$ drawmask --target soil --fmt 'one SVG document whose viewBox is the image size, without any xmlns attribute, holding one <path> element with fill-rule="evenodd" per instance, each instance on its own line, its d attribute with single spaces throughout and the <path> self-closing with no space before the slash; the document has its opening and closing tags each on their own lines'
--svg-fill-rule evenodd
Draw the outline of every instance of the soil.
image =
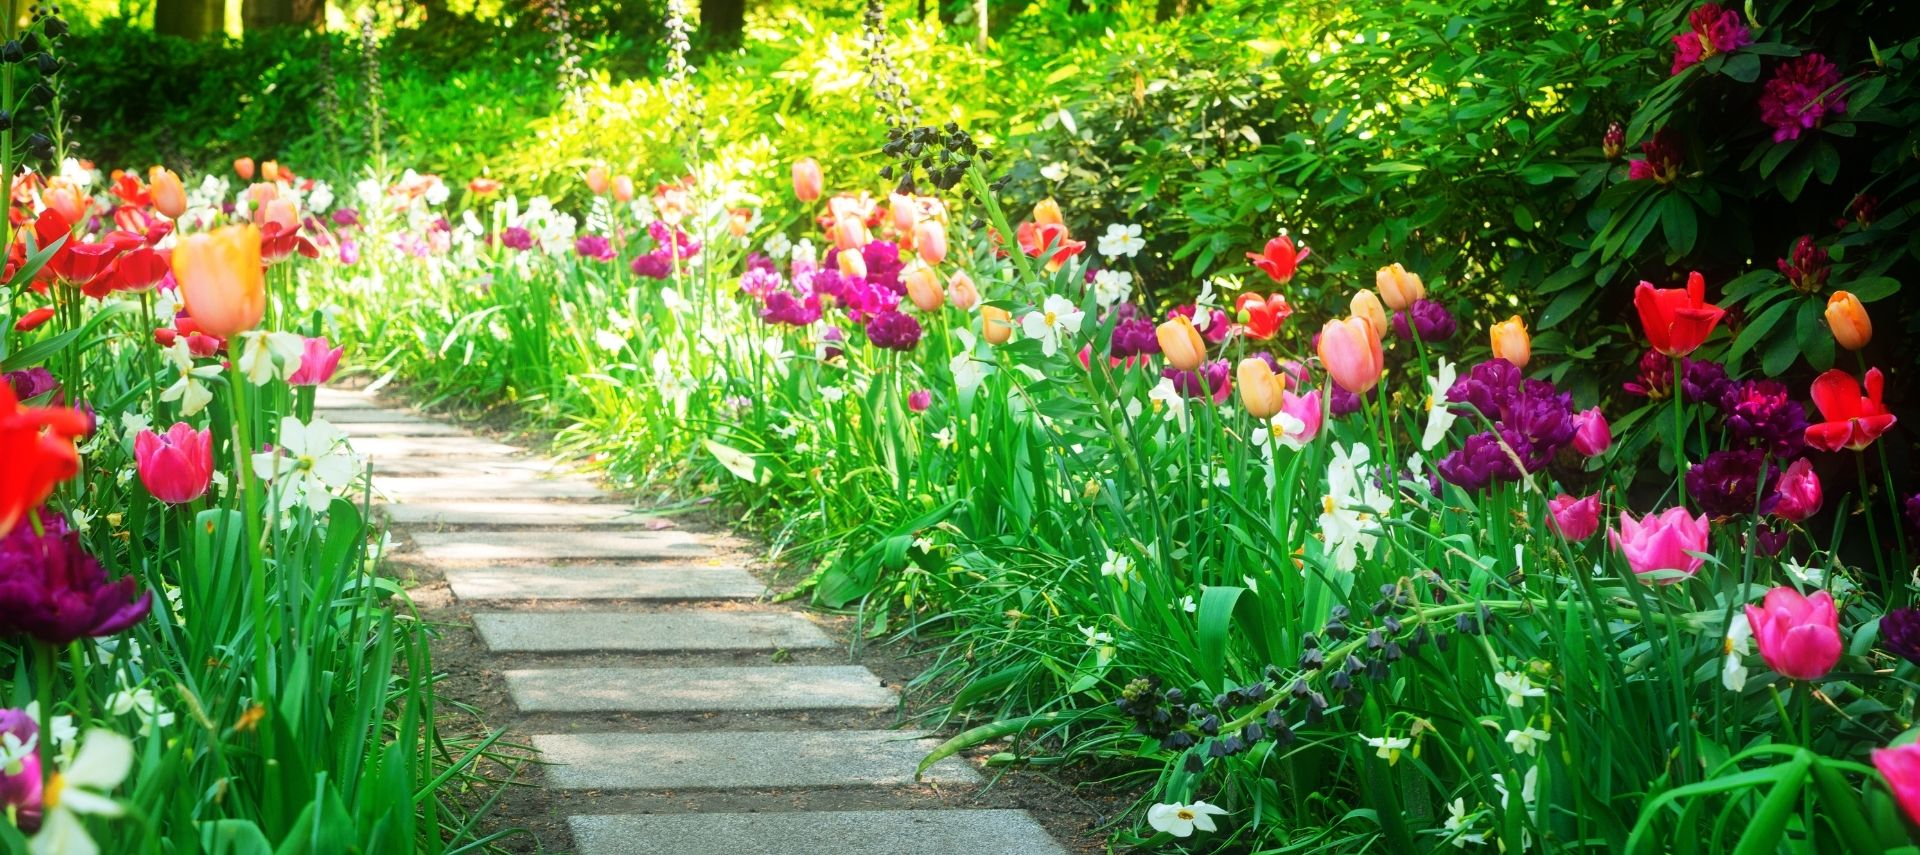
<svg viewBox="0 0 1920 855">
<path fill-rule="evenodd" d="M 558 797 L 541 788 L 542 770 L 526 745 L 532 733 L 670 730 L 900 728 L 941 699 L 907 694 L 901 709 L 877 717 L 861 713 L 750 713 L 715 715 L 525 715 L 509 699 L 502 674 L 508 669 L 557 664 L 573 667 L 613 664 L 645 667 L 651 658 L 676 665 L 851 664 L 866 666 L 888 685 L 903 687 L 930 664 L 931 654 L 903 643 L 849 645 L 853 619 L 789 603 L 784 606 L 804 613 L 843 646 L 839 649 L 689 656 L 496 654 L 487 651 L 471 627 L 471 614 L 499 608 L 503 602 L 457 602 L 439 572 L 406 562 L 406 531 L 394 530 L 394 547 L 384 570 L 407 587 L 421 618 L 433 627 L 432 651 L 441 704 L 440 734 L 455 757 L 500 728 L 507 732 L 450 798 L 468 813 L 482 812 L 472 837 L 503 834 L 493 848 L 506 853 L 571 853 L 572 843 Z M 983 760 L 1009 746 L 998 742 L 964 753 L 988 783 L 977 787 L 920 786 L 887 790 L 869 788 L 657 793 L 590 793 L 596 813 L 713 812 L 911 808 L 1015 808 L 1029 811 L 1066 849 L 1082 853 L 1106 851 L 1107 825 L 1135 802 L 1142 788 L 1095 780 L 1095 770 L 1082 767 L 989 769 Z M 751 543 L 735 540 L 728 555 L 782 594 L 805 575 L 802 568 L 774 566 L 762 561 Z M 684 503 L 654 509 L 676 527 L 703 532 L 725 532 L 731 528 L 723 511 L 700 503 Z M 547 438 L 511 429 L 499 415 L 474 419 L 439 413 L 482 436 L 542 449 Z M 515 603 L 516 610 L 651 610 L 648 604 Z M 743 608 L 745 604 L 719 603 L 713 609 Z M 933 735 L 950 737 L 957 727 Z"/>
</svg>

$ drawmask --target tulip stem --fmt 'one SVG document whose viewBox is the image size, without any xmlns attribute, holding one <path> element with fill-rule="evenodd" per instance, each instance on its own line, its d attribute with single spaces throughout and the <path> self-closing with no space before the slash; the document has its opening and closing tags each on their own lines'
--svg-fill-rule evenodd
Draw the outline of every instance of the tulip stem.
<svg viewBox="0 0 1920 855">
<path fill-rule="evenodd" d="M 38 681 L 36 688 L 39 713 L 38 747 L 42 774 L 48 781 L 55 773 L 52 723 L 54 719 L 54 683 L 57 673 L 57 654 L 52 644 L 37 640 L 33 646 L 36 654 L 35 659 Z"/>
<path fill-rule="evenodd" d="M 1686 470 L 1684 406 L 1684 392 L 1683 359 L 1679 357 L 1672 357 L 1674 372 L 1674 383 L 1672 389 L 1674 405 L 1674 461 L 1675 465 L 1676 505 L 1684 507 L 1686 496 L 1684 481 Z"/>
<path fill-rule="evenodd" d="M 1854 456 L 1858 475 L 1861 512 L 1866 521 L 1876 569 L 1889 590 L 1899 587 L 1887 571 L 1875 516 L 1869 494 L 1869 478 L 1866 468 L 1863 454 L 1856 452 Z"/>
<path fill-rule="evenodd" d="M 269 638 L 271 621 L 268 610 L 263 536 L 259 525 L 265 506 L 256 508 L 254 493 L 254 473 L 250 456 L 251 420 L 245 378 L 230 376 L 228 385 L 232 391 L 233 427 L 234 435 L 230 454 L 239 484 L 240 506 L 246 537 L 244 548 L 249 564 L 249 585 L 255 628 L 253 641 L 255 682 L 253 702 L 264 705 L 274 696 Z M 274 757 L 274 725 L 267 723 L 259 729 L 263 758 Z M 269 800 L 274 796 L 273 777 L 269 774 Z"/>
</svg>

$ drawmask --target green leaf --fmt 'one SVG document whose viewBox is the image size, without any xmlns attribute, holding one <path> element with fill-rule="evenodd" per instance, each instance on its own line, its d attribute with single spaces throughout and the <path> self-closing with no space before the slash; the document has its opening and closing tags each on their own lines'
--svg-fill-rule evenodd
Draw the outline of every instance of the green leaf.
<svg viewBox="0 0 1920 855">
<path fill-rule="evenodd" d="M 1796 321 L 1796 337 L 1799 348 L 1811 366 L 1816 370 L 1823 371 L 1832 367 L 1835 342 L 1824 320 L 1824 314 L 1813 300 L 1802 303 Z"/>
<path fill-rule="evenodd" d="M 1661 224 L 1664 236 L 1669 247 L 1676 255 L 1685 256 L 1693 250 L 1697 237 L 1697 217 L 1691 202 L 1682 194 L 1673 194 L 1666 198 L 1661 214 Z"/>
<path fill-rule="evenodd" d="M 704 439 L 703 444 L 707 449 L 727 470 L 743 480 L 755 484 L 765 483 L 765 471 L 754 456 L 710 439 Z"/>
<path fill-rule="evenodd" d="M 1198 656 L 1195 664 L 1203 681 L 1215 691 L 1222 691 L 1226 688 L 1223 684 L 1228 640 L 1231 636 L 1235 605 L 1245 589 L 1237 586 L 1221 587 L 1204 587 L 1197 611 L 1198 633 Z"/>
<path fill-rule="evenodd" d="M 1848 284 L 1846 289 L 1864 304 L 1880 300 L 1898 293 L 1900 286 L 1899 281 L 1891 277 L 1881 276 L 1856 280 Z"/>
<path fill-rule="evenodd" d="M 1741 331 L 1733 343 L 1726 357 L 1728 363 L 1737 363 L 1741 357 L 1771 332 L 1794 302 L 1790 299 L 1783 299 L 1769 306 Z"/>
<path fill-rule="evenodd" d="M 1728 56 L 1721 68 L 1720 73 L 1739 82 L 1746 83 L 1752 83 L 1758 79 L 1761 68 L 1760 57 L 1752 53 L 1744 52 Z"/>
</svg>

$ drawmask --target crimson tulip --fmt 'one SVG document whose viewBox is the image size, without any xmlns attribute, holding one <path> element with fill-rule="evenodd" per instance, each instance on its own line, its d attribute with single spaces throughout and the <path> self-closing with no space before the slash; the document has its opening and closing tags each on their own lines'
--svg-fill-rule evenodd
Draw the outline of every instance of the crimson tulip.
<svg viewBox="0 0 1920 855">
<path fill-rule="evenodd" d="M 1292 313 L 1292 308 L 1283 296 L 1277 293 L 1263 298 L 1258 293 L 1242 293 L 1235 301 L 1235 309 L 1247 334 L 1254 338 L 1264 340 L 1272 338 Z"/>
<path fill-rule="evenodd" d="M 1888 410 L 1882 400 L 1884 380 L 1879 369 L 1873 368 L 1865 373 L 1865 394 L 1851 374 L 1839 369 L 1832 369 L 1818 376 L 1811 386 L 1811 396 L 1824 421 L 1807 427 L 1805 435 L 1808 444 L 1823 451 L 1862 450 L 1893 426 L 1897 420 Z"/>
<path fill-rule="evenodd" d="M 1684 289 L 1660 289 L 1643 280 L 1635 289 L 1634 302 L 1648 340 L 1653 349 L 1671 357 L 1682 357 L 1690 354 L 1706 340 L 1725 313 L 1723 309 L 1705 301 L 1704 278 L 1699 272 L 1692 272 Z"/>
<path fill-rule="evenodd" d="M 209 487 L 214 467 L 211 431 L 196 429 L 181 421 L 162 433 L 144 429 L 135 439 L 135 456 L 139 478 L 154 497 L 167 504 L 183 504 L 203 496 Z"/>
<path fill-rule="evenodd" d="M 1246 253 L 1247 257 L 1255 267 L 1264 272 L 1276 283 L 1286 284 L 1295 276 L 1300 263 L 1310 255 L 1310 250 L 1303 245 L 1297 248 L 1290 236 L 1282 235 L 1268 240 L 1261 253 Z"/>
</svg>

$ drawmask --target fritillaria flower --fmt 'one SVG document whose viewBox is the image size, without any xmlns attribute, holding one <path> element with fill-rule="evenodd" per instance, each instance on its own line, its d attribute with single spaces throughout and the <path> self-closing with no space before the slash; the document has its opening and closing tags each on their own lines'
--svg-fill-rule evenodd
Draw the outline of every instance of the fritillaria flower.
<svg viewBox="0 0 1920 855">
<path fill-rule="evenodd" d="M 32 526 L 18 526 L 0 541 L 0 633 L 29 635 L 48 644 L 65 645 L 81 638 L 108 636 L 123 631 L 148 615 L 151 604 L 151 591 L 136 597 L 137 581 L 130 576 L 110 581 L 97 560 L 82 548 L 79 536 L 60 517 L 51 516 L 43 520 L 44 533 L 35 532 Z"/>
</svg>

